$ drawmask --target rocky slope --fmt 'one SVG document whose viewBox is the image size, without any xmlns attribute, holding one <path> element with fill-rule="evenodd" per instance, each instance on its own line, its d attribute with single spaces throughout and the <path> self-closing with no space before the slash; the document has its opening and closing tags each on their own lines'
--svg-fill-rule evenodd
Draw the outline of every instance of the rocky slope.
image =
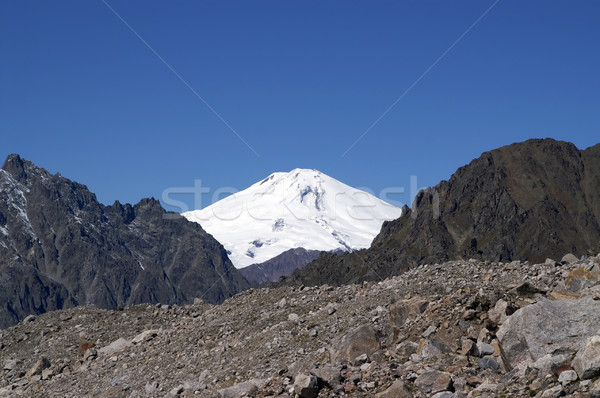
<svg viewBox="0 0 600 398">
<path fill-rule="evenodd" d="M 303 268 L 309 263 L 318 257 L 320 252 L 316 250 L 307 250 L 303 248 L 294 248 L 286 251 L 273 258 L 262 263 L 250 265 L 239 269 L 240 273 L 253 285 L 258 286 L 270 282 L 277 282 L 282 276 L 286 277 L 292 274 L 295 269 Z"/>
<path fill-rule="evenodd" d="M 550 139 L 540 140 L 536 139 L 503 147 L 483 154 L 468 165 L 457 170 L 450 179 L 418 194 L 411 209 L 406 208 L 399 219 L 385 223 L 369 249 L 341 255 L 323 254 L 316 260 L 287 279 L 286 283 L 311 285 L 323 283 L 336 284 L 375 280 L 397 274 L 419 264 L 469 258 L 491 261 L 509 261 L 513 259 L 526 259 L 533 262 L 543 261 L 547 257 L 556 257 L 568 251 L 580 256 L 600 247 L 600 144 L 584 150 L 577 149 L 573 144 Z"/>
<path fill-rule="evenodd" d="M 0 327 L 11 325 L 29 315 L 79 305 L 92 305 L 108 309 L 145 302 L 182 303 L 199 296 L 210 302 L 217 303 L 249 287 L 248 283 L 232 266 L 223 247 L 197 224 L 189 222 L 175 213 L 166 213 L 155 199 L 144 199 L 134 206 L 117 202 L 111 206 L 103 206 L 86 187 L 57 175 L 53 175 L 16 155 L 10 155 L 0 170 L 0 304 Z"/>
<path fill-rule="evenodd" d="M 549 260 L 539 264 L 462 261 L 420 266 L 401 275 L 378 282 L 336 287 L 284 287 L 245 291 L 217 306 L 198 301 L 186 306 L 136 305 L 121 311 L 108 311 L 85 306 L 28 317 L 21 323 L 0 332 L 0 396 L 47 397 L 143 397 L 166 396 L 228 397 L 439 397 L 600 397 L 600 335 L 600 256 L 578 258 L 567 254 L 560 262 Z"/>
</svg>

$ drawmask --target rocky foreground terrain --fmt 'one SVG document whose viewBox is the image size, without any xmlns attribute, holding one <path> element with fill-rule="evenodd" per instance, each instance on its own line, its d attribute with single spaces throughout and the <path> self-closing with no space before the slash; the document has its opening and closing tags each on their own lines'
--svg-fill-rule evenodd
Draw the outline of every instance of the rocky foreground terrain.
<svg viewBox="0 0 600 398">
<path fill-rule="evenodd" d="M 0 396 L 47 397 L 143 397 L 168 396 L 227 397 L 444 397 L 556 397 L 561 396 L 600 397 L 600 386 L 600 302 L 600 256 L 578 258 L 570 255 L 540 264 L 519 263 L 489 263 L 472 260 L 420 266 L 401 275 L 381 281 L 337 287 L 285 287 L 247 290 L 217 306 L 197 301 L 186 306 L 136 305 L 117 312 L 84 306 L 28 317 L 16 326 L 0 331 Z"/>
</svg>

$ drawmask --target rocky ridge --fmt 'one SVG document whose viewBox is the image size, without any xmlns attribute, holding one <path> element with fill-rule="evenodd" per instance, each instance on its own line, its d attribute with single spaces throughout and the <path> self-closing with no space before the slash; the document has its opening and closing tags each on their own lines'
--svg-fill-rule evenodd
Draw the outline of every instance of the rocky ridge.
<svg viewBox="0 0 600 398">
<path fill-rule="evenodd" d="M 16 326 L 0 331 L 0 396 L 129 397 L 176 396 L 218 397 L 454 397 L 557 397 L 561 396 L 600 397 L 600 314 L 600 256 L 591 257 L 567 255 L 557 261 L 549 259 L 542 263 L 459 261 L 418 266 L 401 275 L 375 282 L 344 286 L 286 287 L 247 290 L 216 306 L 200 301 L 184 306 L 136 305 L 117 312 L 83 306 L 29 317 Z"/>
<path fill-rule="evenodd" d="M 56 174 L 52 174 L 17 155 L 9 155 L 0 171 L 0 304 L 0 328 L 11 325 L 31 314 L 81 305 L 92 305 L 108 309 L 146 302 L 178 303 L 191 302 L 194 297 L 203 297 L 206 301 L 217 303 L 249 287 L 248 281 L 232 266 L 223 247 L 196 223 L 192 223 L 176 213 L 167 213 L 156 199 L 143 199 L 136 205 L 115 203 L 111 206 L 102 205 L 87 187 Z"/>
<path fill-rule="evenodd" d="M 384 223 L 369 249 L 338 255 L 324 253 L 307 266 L 291 275 L 284 283 L 300 285 L 359 283 L 399 274 L 414 265 L 472 258 L 489 261 L 527 260 L 538 263 L 548 257 L 557 257 L 569 252 L 582 256 L 600 250 L 600 144 L 581 150 L 571 143 L 549 139 L 535 139 L 506 146 L 484 153 L 469 164 L 458 169 L 449 180 L 422 191 L 416 196 L 411 209 L 405 207 L 400 218 Z"/>
</svg>

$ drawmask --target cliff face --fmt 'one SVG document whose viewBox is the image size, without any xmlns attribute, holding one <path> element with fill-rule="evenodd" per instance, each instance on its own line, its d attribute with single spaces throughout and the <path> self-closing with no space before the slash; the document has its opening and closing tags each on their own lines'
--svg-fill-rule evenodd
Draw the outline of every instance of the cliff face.
<svg viewBox="0 0 600 398">
<path fill-rule="evenodd" d="M 174 213 L 167 213 L 155 199 L 144 199 L 134 206 L 117 202 L 111 206 L 103 206 L 85 186 L 57 175 L 53 175 L 16 155 L 10 155 L 0 170 L 0 303 L 0 328 L 15 323 L 26 315 L 78 305 L 93 305 L 103 308 L 114 308 L 143 302 L 182 303 L 199 296 L 209 302 L 217 303 L 247 288 L 248 283 L 231 264 L 223 247 L 199 226 Z"/>
<path fill-rule="evenodd" d="M 568 251 L 580 256 L 598 248 L 600 240 L 600 144 L 581 151 L 570 143 L 546 139 L 528 141 L 503 147 L 483 154 L 468 165 L 458 169 L 450 179 L 417 194 L 411 210 L 407 209 L 399 219 L 385 223 L 369 249 L 337 256 L 324 254 L 305 268 L 293 274 L 285 283 L 325 284 L 336 284 L 375 280 L 396 274 L 417 264 L 469 258 L 493 261 L 527 260 L 542 263 L 546 257 L 559 257 Z"/>
</svg>

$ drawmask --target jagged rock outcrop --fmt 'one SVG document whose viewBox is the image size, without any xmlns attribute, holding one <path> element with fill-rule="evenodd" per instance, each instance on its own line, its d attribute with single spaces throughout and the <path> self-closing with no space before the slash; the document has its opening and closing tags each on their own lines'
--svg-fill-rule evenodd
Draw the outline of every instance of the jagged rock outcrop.
<svg viewBox="0 0 600 398">
<path fill-rule="evenodd" d="M 307 250 L 303 248 L 295 248 L 286 251 L 275 257 L 262 263 L 252 265 L 239 269 L 240 273 L 253 285 L 258 286 L 271 282 L 276 282 L 282 277 L 286 277 L 292 274 L 295 269 L 302 268 L 312 261 L 317 258 L 320 252 L 317 250 Z"/>
<path fill-rule="evenodd" d="M 197 224 L 189 222 L 175 213 L 167 213 L 155 199 L 144 199 L 134 206 L 117 202 L 110 206 L 103 206 L 85 186 L 69 180 L 57 174 L 53 175 L 16 155 L 10 155 L 0 170 L 0 304 L 0 327 L 11 325 L 29 315 L 79 305 L 93 305 L 108 309 L 140 303 L 181 303 L 200 297 L 209 302 L 217 303 L 250 286 L 231 264 L 223 247 Z"/>
<path fill-rule="evenodd" d="M 448 181 L 442 181 L 437 186 L 421 191 L 415 199 L 411 210 L 407 206 L 399 219 L 385 223 L 369 249 L 341 255 L 321 254 L 318 259 L 286 279 L 285 283 L 311 285 L 323 283 L 333 284 L 354 283 L 366 280 L 378 280 L 404 271 L 418 264 L 470 258 L 493 261 L 527 260 L 542 263 L 547 257 L 558 258 L 568 251 L 578 256 L 599 248 L 600 242 L 600 144 L 581 150 L 570 143 L 546 139 L 535 139 L 486 152 L 466 166 L 459 168 Z"/>
</svg>

